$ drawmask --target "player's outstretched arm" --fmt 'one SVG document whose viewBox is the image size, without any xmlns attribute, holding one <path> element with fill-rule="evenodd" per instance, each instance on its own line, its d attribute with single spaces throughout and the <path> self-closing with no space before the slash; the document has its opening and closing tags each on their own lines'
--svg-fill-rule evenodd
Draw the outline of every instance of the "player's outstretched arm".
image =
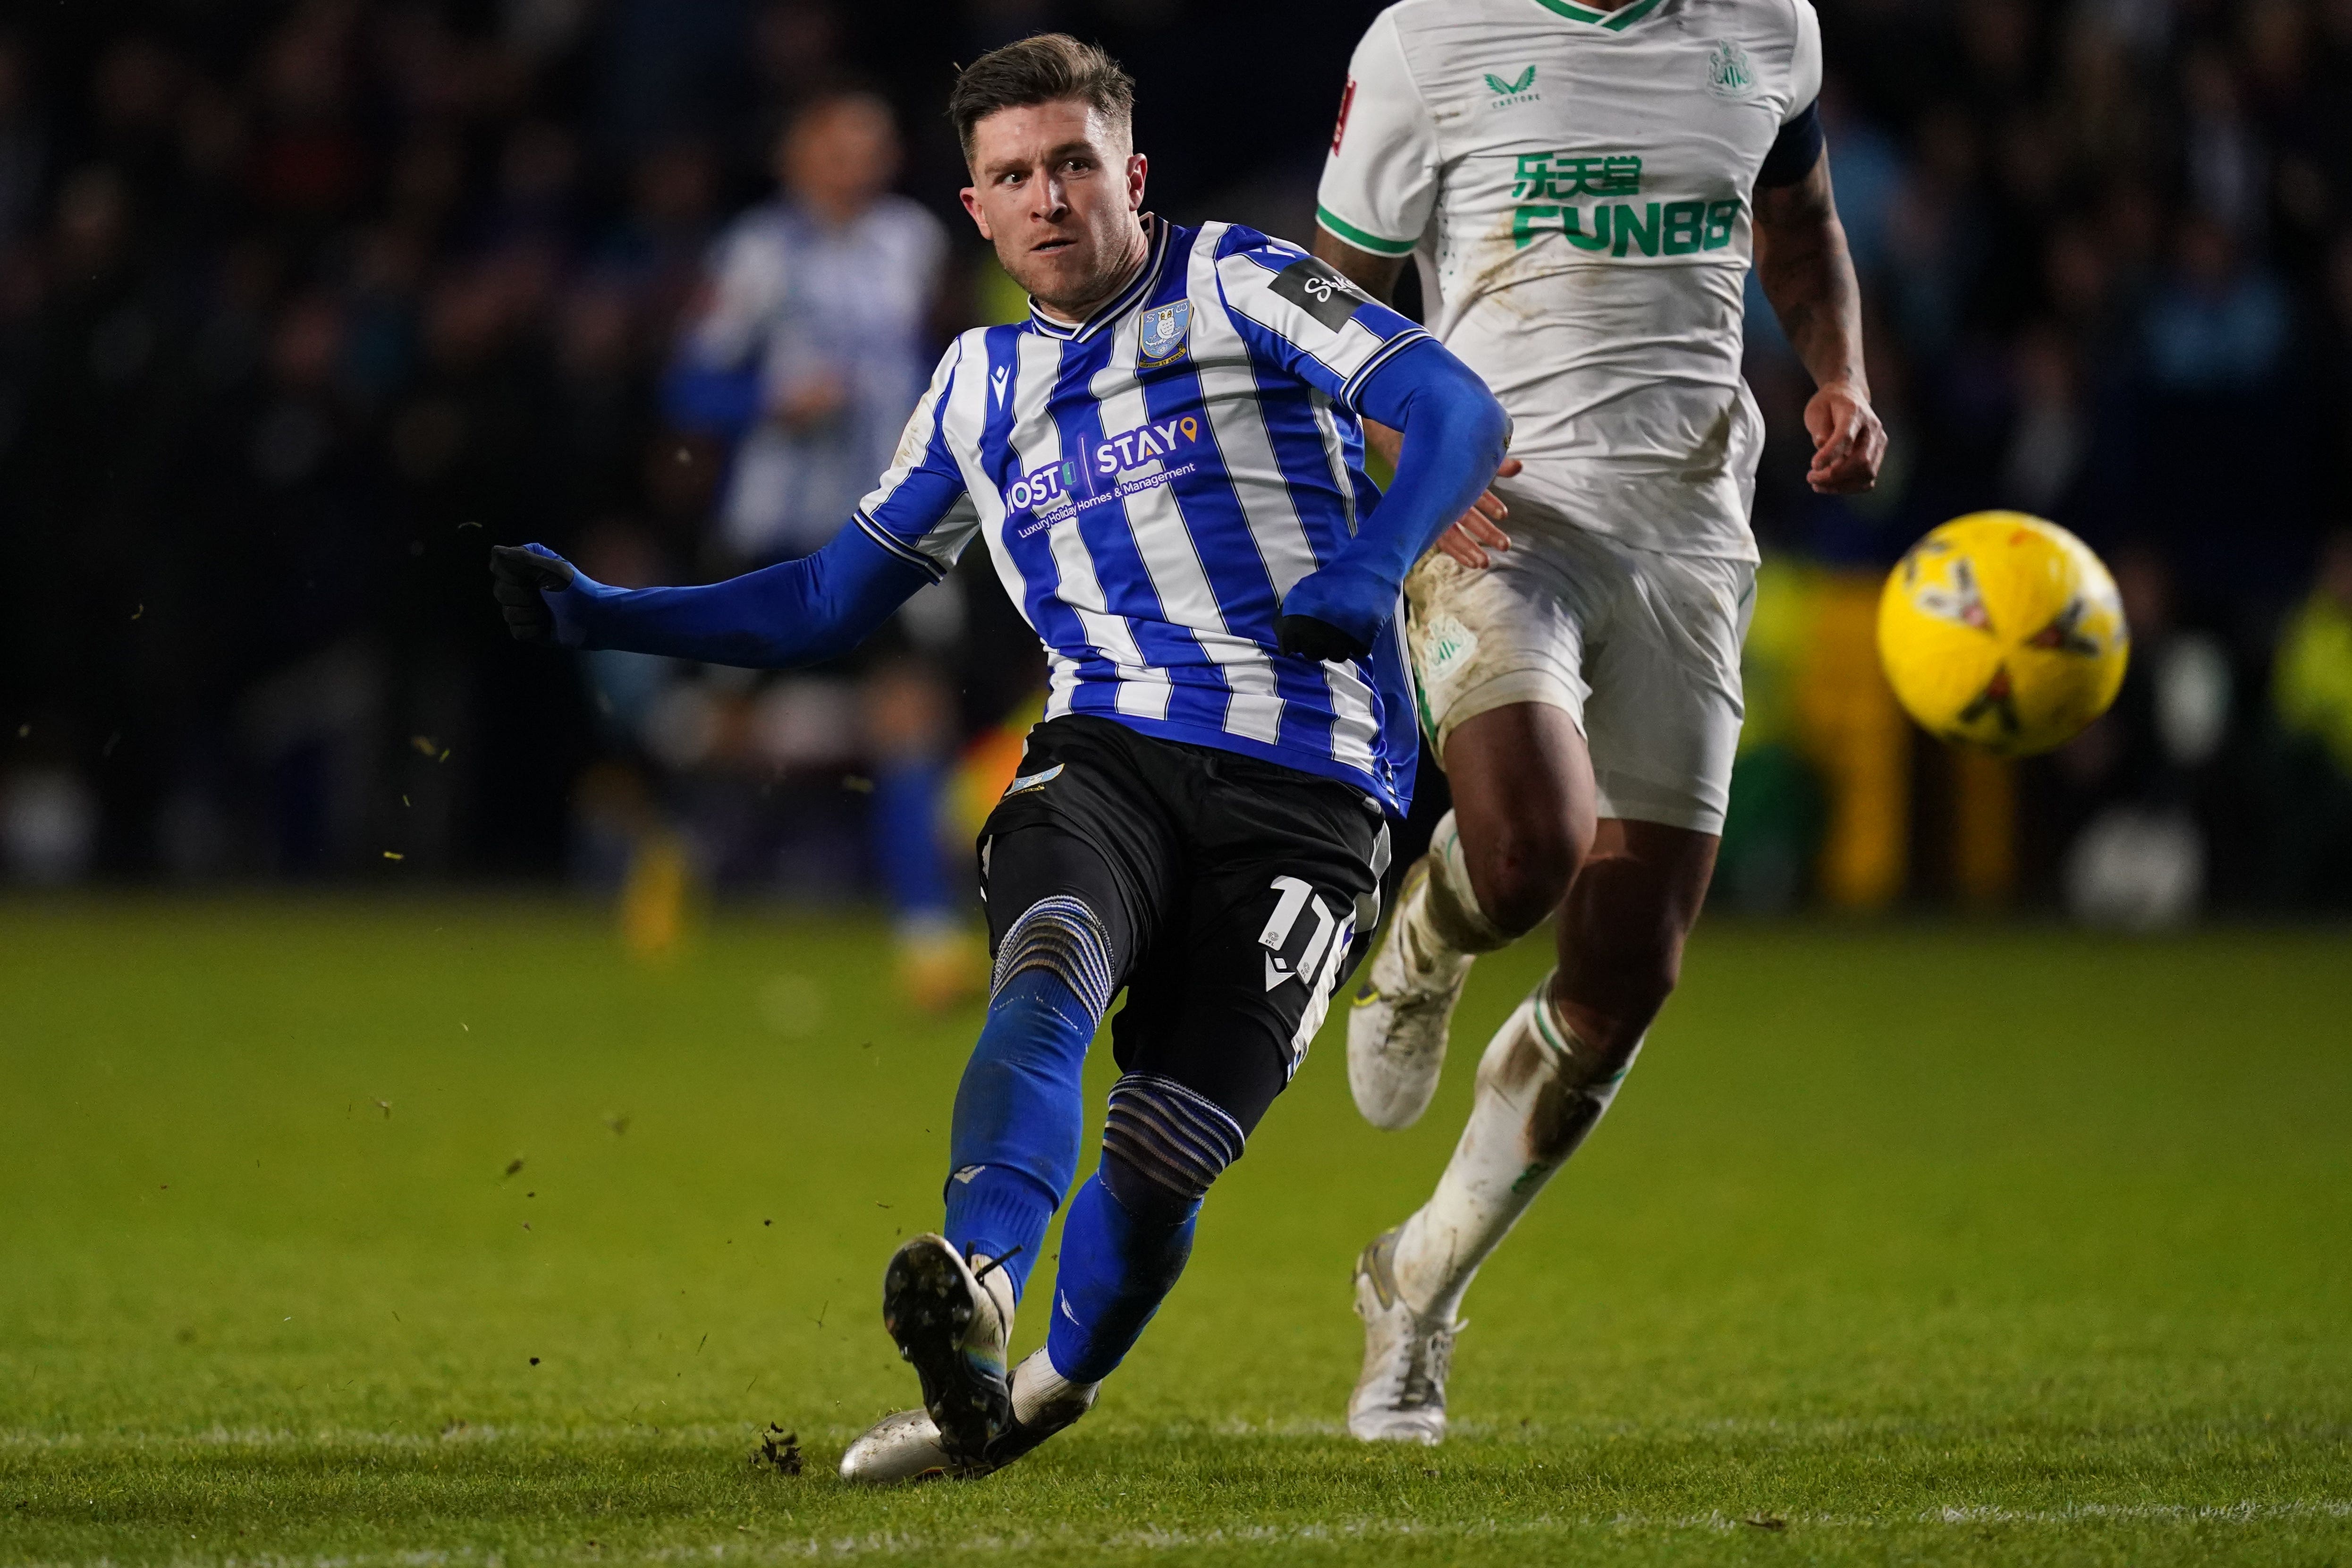
<svg viewBox="0 0 2352 1568">
<path fill-rule="evenodd" d="M 1489 550 L 1508 550 L 1510 542 L 1501 525 L 1509 509 L 1490 489 L 1483 489 L 1477 498 L 1437 540 L 1435 547 L 1466 566 L 1480 570 L 1490 564 Z M 1312 252 L 1378 301 L 1390 302 L 1405 258 L 1380 255 L 1359 247 L 1319 226 L 1314 237 Z M 1401 454 L 1402 438 L 1398 429 L 1370 419 L 1364 425 L 1366 442 L 1394 468 Z M 1507 457 L 1498 467 L 1494 478 L 1509 479 L 1520 471 L 1522 464 Z"/>
<path fill-rule="evenodd" d="M 1284 600 L 1278 631 L 1284 650 L 1326 660 L 1364 657 L 1394 612 L 1400 585 L 1413 563 L 1481 492 L 1502 462 L 1510 420 L 1480 377 L 1433 339 L 1423 338 L 1397 353 L 1368 378 L 1358 399 L 1363 413 L 1404 432 L 1394 479 L 1337 560 L 1297 582 Z"/>
<path fill-rule="evenodd" d="M 848 652 L 933 577 L 852 524 L 813 555 L 704 586 L 626 590 L 597 583 L 541 545 L 493 548 L 490 565 L 495 594 L 514 638 L 585 649 L 619 649 L 754 668 L 783 668 L 819 662 Z"/>
<path fill-rule="evenodd" d="M 1803 415 L 1817 449 L 1807 479 L 1821 493 L 1856 493 L 1874 487 L 1885 449 L 1885 433 L 1872 406 L 1864 366 L 1859 289 L 1844 232 L 1835 209 L 1826 148 L 1821 148 L 1800 177 L 1778 184 L 1770 159 L 1754 194 L 1756 252 L 1759 279 L 1792 345 L 1818 386 Z"/>
</svg>

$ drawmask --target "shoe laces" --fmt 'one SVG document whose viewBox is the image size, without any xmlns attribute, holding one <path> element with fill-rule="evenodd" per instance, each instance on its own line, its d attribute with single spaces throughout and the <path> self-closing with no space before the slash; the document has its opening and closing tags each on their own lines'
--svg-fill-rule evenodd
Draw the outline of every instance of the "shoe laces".
<svg viewBox="0 0 2352 1568">
<path fill-rule="evenodd" d="M 984 1280 L 988 1274 L 1002 1268 L 1024 1250 L 1026 1244 L 1017 1244 L 1002 1256 L 991 1258 L 974 1272 L 975 1281 Z M 971 1254 L 967 1251 L 966 1261 L 969 1266 Z"/>
<path fill-rule="evenodd" d="M 1004 1349 L 1009 1358 L 1013 1308 L 1010 1289 L 1003 1300 L 986 1285 L 988 1275 L 998 1270 L 1024 1249 L 1025 1244 L 1018 1244 L 1000 1257 L 992 1258 L 972 1272 L 974 1283 L 980 1287 L 979 1296 L 986 1300 L 997 1314 L 1000 1331 L 1004 1340 Z M 971 1264 L 972 1254 L 968 1249 L 963 1258 L 968 1268 Z M 1012 1283 L 1009 1273 L 1005 1279 L 1008 1286 Z"/>
<path fill-rule="evenodd" d="M 1401 1404 L 1407 1407 L 1444 1406 L 1444 1388 L 1448 1378 L 1456 1333 L 1461 1324 L 1430 1330 L 1425 1335 L 1416 1333 L 1402 1383 Z"/>
</svg>

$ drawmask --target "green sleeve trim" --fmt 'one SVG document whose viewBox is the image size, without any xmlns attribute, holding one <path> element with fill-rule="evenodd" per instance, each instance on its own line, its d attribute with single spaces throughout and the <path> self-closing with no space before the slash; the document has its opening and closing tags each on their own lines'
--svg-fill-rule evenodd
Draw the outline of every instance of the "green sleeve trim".
<svg viewBox="0 0 2352 1568">
<path fill-rule="evenodd" d="M 1318 223 L 1337 237 L 1370 252 L 1384 256 L 1400 257 L 1411 254 L 1418 243 L 1412 240 L 1398 241 L 1383 238 L 1349 225 L 1324 207 L 1318 205 L 1317 215 Z"/>
</svg>

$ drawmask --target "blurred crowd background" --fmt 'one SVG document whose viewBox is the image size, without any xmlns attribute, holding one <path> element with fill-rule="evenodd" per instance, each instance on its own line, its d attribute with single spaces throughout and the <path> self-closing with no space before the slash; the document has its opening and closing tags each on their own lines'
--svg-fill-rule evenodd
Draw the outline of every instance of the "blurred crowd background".
<svg viewBox="0 0 2352 1568">
<path fill-rule="evenodd" d="M 1301 242 L 1348 57 L 1374 5 L 1221 0 L 125 0 L 0 16 L 0 871 L 21 882 L 555 878 L 887 902 L 915 955 L 966 921 L 970 836 L 1039 705 L 1043 662 L 978 552 L 847 666 L 784 678 L 509 646 L 486 589 L 487 546 L 539 539 L 621 584 L 696 582 L 814 549 L 870 482 L 947 336 L 1023 308 L 955 204 L 963 172 L 940 108 L 957 60 L 1046 26 L 1101 40 L 1137 75 L 1157 211 L 1243 221 Z M 1756 512 L 1767 555 L 1748 665 L 1750 709 L 1717 898 L 1740 908 L 2042 907 L 2116 924 L 2352 907 L 2352 511 L 2338 473 L 2352 437 L 2352 0 L 1822 0 L 1830 155 L 1868 308 L 1873 386 L 1894 438 L 1885 482 L 1857 503 L 1805 490 L 1804 377 L 1752 289 L 1748 371 L 1772 430 Z M 1917 534 L 1953 514 L 1996 505 L 2044 514 L 2081 532 L 2116 568 L 2136 641 L 2117 710 L 2063 752 L 2018 765 L 1955 753 L 1908 728 L 1876 674 L 1870 637 L 1879 576 Z"/>
</svg>

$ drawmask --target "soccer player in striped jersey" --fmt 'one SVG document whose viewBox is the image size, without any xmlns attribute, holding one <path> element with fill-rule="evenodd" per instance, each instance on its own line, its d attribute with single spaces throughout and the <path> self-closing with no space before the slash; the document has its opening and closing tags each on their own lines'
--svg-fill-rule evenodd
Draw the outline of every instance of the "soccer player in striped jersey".
<svg viewBox="0 0 2352 1568">
<path fill-rule="evenodd" d="M 943 357 L 880 484 L 815 556 L 706 587 L 615 591 L 535 548 L 496 552 L 497 591 L 517 636 L 757 667 L 814 661 L 850 646 L 978 538 L 1053 658 L 1049 708 L 978 846 L 995 963 L 988 1016 L 955 1100 L 942 1233 L 908 1241 L 885 1270 L 884 1322 L 921 1378 L 924 1407 L 888 1417 L 847 1450 L 842 1474 L 866 1482 L 986 1473 L 1083 1415 L 1184 1268 L 1201 1199 L 1297 1069 L 1334 992 L 1377 922 L 1390 819 L 1407 809 L 1418 750 L 1409 680 L 1393 620 L 1405 571 L 1481 489 L 1501 458 L 1508 421 L 1480 381 L 1431 337 L 1296 247 L 1227 224 L 1185 229 L 1141 212 L 1147 162 L 1131 149 L 1131 82 L 1100 50 L 1050 34 L 998 48 L 961 73 L 950 104 L 973 179 L 963 202 L 1034 305 L 1027 322 L 965 332 Z M 1012 1313 L 1080 1159 L 1082 1057 L 1122 987 L 1101 1163 L 1070 1202 L 1045 1345 L 1007 1374 Z M 1382 496 L 1363 473 L 1362 418 L 1404 431 L 1393 482 Z"/>
<path fill-rule="evenodd" d="M 1830 494 L 1870 488 L 1885 448 L 1864 376 L 1856 283 L 1834 207 L 1817 110 L 1822 45 L 1810 0 L 1402 0 L 1378 16 L 1357 48 L 1320 188 L 1317 253 L 1381 300 L 1409 257 L 1416 264 L 1436 334 L 1494 386 L 1516 424 L 1512 463 L 1407 582 L 1409 632 L 1428 731 L 1453 786 L 1454 806 L 1406 879 L 1349 1018 L 1350 1087 L 1368 1120 L 1400 1128 L 1423 1113 L 1437 1081 L 1453 1008 L 1473 961 L 1557 914 L 1558 965 L 1514 1013 L 1483 1055 L 1468 1125 L 1429 1203 L 1364 1249 L 1356 1274 L 1368 1344 L 1349 1420 L 1360 1438 L 1440 1441 L 1457 1310 L 1476 1269 L 1607 1108 L 1671 988 L 1713 868 L 1742 711 L 1739 660 L 1758 559 L 1748 522 L 1762 424 L 1741 375 L 1743 289 L 1752 249 L 1763 289 L 1819 388 L 1806 408 L 1814 489 Z"/>
</svg>

